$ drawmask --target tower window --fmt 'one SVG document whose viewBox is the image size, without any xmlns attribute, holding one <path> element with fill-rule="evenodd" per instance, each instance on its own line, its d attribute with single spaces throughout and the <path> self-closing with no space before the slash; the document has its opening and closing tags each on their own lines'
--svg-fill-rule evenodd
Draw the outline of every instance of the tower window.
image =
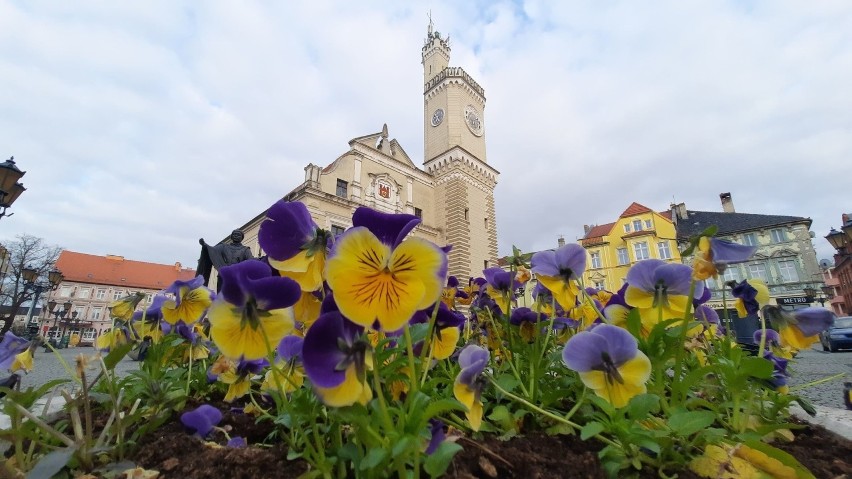
<svg viewBox="0 0 852 479">
<path fill-rule="evenodd" d="M 469 220 L 469 210 L 470 209 L 466 208 L 464 210 L 464 218 L 465 220 Z"/>
<path fill-rule="evenodd" d="M 488 260 L 484 260 L 484 269 L 488 269 L 489 265 L 489 261 Z"/>
<path fill-rule="evenodd" d="M 345 180 L 337 179 L 336 190 L 336 195 L 343 198 L 347 198 L 348 194 L 347 195 L 348 184 Z"/>
<path fill-rule="evenodd" d="M 418 218 L 422 219 L 422 210 L 419 208 L 415 207 L 414 210 L 414 215 Z"/>
<path fill-rule="evenodd" d="M 487 231 L 488 228 L 488 218 L 485 218 L 484 221 L 484 226 Z"/>
</svg>

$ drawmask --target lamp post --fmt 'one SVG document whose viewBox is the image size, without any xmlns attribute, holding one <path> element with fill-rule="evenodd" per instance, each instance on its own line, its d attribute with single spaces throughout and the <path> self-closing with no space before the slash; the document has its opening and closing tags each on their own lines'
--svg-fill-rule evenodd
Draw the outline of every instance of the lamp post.
<svg viewBox="0 0 852 479">
<path fill-rule="evenodd" d="M 818 292 L 815 288 L 811 287 L 807 287 L 802 289 L 809 302 L 817 301 L 824 307 L 825 302 L 827 298 L 819 292 L 820 296 L 817 296 Z"/>
<path fill-rule="evenodd" d="M 79 324 L 77 319 L 78 315 L 77 311 L 71 312 L 71 319 L 67 318 L 63 320 L 63 327 L 60 345 L 63 348 L 67 348 L 69 344 L 70 337 L 66 338 L 66 330 L 69 322 L 74 321 Z"/>
<path fill-rule="evenodd" d="M 6 211 L 26 189 L 19 181 L 26 172 L 19 169 L 15 164 L 14 157 L 11 157 L 0 165 L 0 219 L 4 216 L 10 216 L 15 213 L 6 214 Z"/>
<path fill-rule="evenodd" d="M 39 272 L 31 267 L 26 267 L 21 270 L 21 275 L 24 281 L 23 284 L 24 290 L 31 288 L 33 289 L 33 296 L 27 313 L 26 326 L 27 336 L 31 339 L 37 334 L 38 326 L 32 329 L 31 324 L 35 305 L 44 291 L 49 289 L 55 291 L 64 278 L 61 272 L 57 269 L 52 269 L 48 274 L 48 282 L 38 281 Z"/>
<path fill-rule="evenodd" d="M 852 221 L 848 214 L 842 214 L 842 221 L 841 230 L 839 231 L 832 227 L 829 234 L 825 236 L 826 240 L 835 248 L 836 252 L 834 256 L 834 275 L 839 278 L 839 285 L 837 285 L 837 296 L 842 297 L 843 301 L 835 303 L 840 309 L 839 313 L 852 314 Z"/>
<path fill-rule="evenodd" d="M 48 335 L 50 335 L 50 331 L 56 330 L 58 332 L 57 320 L 58 321 L 64 322 L 64 318 L 70 311 L 73 305 L 70 301 L 66 301 L 62 306 L 63 310 L 56 310 L 57 303 L 54 301 L 48 301 L 48 307 L 50 314 L 54 316 L 53 323 L 53 327 L 49 329 Z M 53 342 L 54 346 L 59 347 L 64 335 L 64 334 L 55 342 L 53 337 L 48 339 Z"/>
</svg>

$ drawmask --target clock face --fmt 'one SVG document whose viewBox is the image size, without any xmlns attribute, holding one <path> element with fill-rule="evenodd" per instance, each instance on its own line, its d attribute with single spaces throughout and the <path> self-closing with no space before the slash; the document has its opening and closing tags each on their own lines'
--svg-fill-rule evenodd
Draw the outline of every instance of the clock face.
<svg viewBox="0 0 852 479">
<path fill-rule="evenodd" d="M 464 114 L 465 120 L 468 127 L 473 134 L 480 137 L 483 133 L 484 127 L 482 120 L 477 111 L 472 105 L 465 106 Z"/>
<path fill-rule="evenodd" d="M 438 126 L 442 121 L 444 117 L 444 110 L 440 108 L 434 111 L 431 121 L 432 126 Z"/>
</svg>

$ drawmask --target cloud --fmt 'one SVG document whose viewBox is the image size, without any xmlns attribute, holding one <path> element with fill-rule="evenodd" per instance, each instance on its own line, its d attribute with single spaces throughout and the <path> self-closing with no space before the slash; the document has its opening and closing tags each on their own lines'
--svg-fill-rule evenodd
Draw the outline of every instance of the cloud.
<svg viewBox="0 0 852 479">
<path fill-rule="evenodd" d="M 416 162 L 423 152 L 421 48 L 430 9 L 437 29 L 452 39 L 452 64 L 465 68 L 485 89 L 488 163 L 502 172 L 496 195 L 500 253 L 507 254 L 513 244 L 530 251 L 555 246 L 558 234 L 574 240 L 585 225 L 612 222 L 633 200 L 662 211 L 672 202 L 685 202 L 690 209 L 720 211 L 718 193 L 732 192 L 738 212 L 811 216 L 820 259 L 833 253 L 823 237 L 849 207 L 848 187 L 841 183 L 852 147 L 852 93 L 847 85 L 852 72 L 852 6 L 842 1 L 806 5 L 795 2 L 686 4 L 682 2 L 498 2 L 348 3 L 316 1 L 292 5 L 252 2 L 41 3 L 0 1 L 0 143 L 25 171 L 25 192 L 0 224 L 6 238 L 25 231 L 75 251 L 194 266 L 200 237 L 218 241 L 302 182 L 305 164 L 327 164 L 346 150 L 349 139 L 380 130 L 384 122 Z"/>
</svg>

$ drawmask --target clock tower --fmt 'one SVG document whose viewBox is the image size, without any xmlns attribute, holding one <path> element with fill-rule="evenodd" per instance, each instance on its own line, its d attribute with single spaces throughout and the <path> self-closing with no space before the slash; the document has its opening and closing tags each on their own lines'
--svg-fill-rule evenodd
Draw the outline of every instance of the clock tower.
<svg viewBox="0 0 852 479">
<path fill-rule="evenodd" d="M 450 51 L 449 38 L 442 38 L 430 22 L 422 51 L 422 62 L 424 69 L 424 167 L 435 179 L 435 204 L 444 220 L 439 221 L 447 243 L 454 245 L 449 255 L 449 274 L 456 276 L 463 282 L 469 277 L 480 277 L 484 268 L 496 266 L 497 252 L 496 220 L 493 193 L 500 173 L 486 163 L 484 110 L 485 97 L 483 88 L 460 67 L 449 67 Z"/>
</svg>

